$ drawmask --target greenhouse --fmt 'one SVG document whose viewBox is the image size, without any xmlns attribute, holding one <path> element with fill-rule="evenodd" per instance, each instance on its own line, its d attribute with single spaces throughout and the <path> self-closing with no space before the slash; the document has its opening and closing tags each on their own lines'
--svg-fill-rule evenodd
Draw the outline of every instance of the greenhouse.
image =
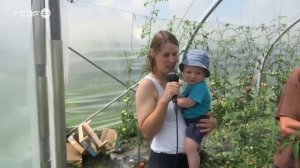
<svg viewBox="0 0 300 168">
<path fill-rule="evenodd" d="M 218 124 L 202 141 L 201 148 L 205 153 L 205 159 L 201 158 L 201 168 L 272 168 L 280 137 L 280 125 L 275 116 L 286 84 L 294 69 L 300 66 L 300 1 L 296 0 L 177 0 L 55 0 L 48 1 L 36 0 L 11 1 L 3 2 L 0 18 L 4 22 L 0 29 L 2 39 L 0 68 L 1 96 L 1 108 L 3 116 L 0 123 L 1 142 L 0 159 L 0 167 L 18 168 L 23 167 L 33 168 L 96 167 L 114 167 L 118 168 L 141 167 L 152 167 L 148 165 L 152 139 L 145 138 L 139 129 L 136 94 L 139 83 L 149 72 L 147 66 L 152 48 L 150 48 L 152 38 L 161 30 L 168 31 L 176 37 L 179 43 L 175 70 L 179 75 L 182 86 L 186 85 L 178 65 L 190 50 L 205 50 L 209 56 L 210 63 L 209 67 L 210 75 L 206 80 L 211 96 L 211 114 Z M 300 154 L 299 149 L 300 139 L 297 135 L 300 126 L 295 126 L 282 147 L 290 146 L 294 157 L 299 160 Z M 76 142 L 79 146 L 80 159 L 71 163 L 69 145 Z M 114 142 L 108 142 L 103 138 L 105 130 L 115 130 Z M 81 140 L 81 128 L 91 144 L 84 146 Z M 90 153 L 89 148 L 96 150 L 94 155 Z M 300 165 L 288 165 L 296 168 L 300 168 Z M 295 105 L 292 109 L 300 108 Z M 296 125 L 300 125 L 299 118 Z M 69 140 L 74 137 L 74 141 Z M 106 148 L 111 145 L 111 149 Z"/>
</svg>

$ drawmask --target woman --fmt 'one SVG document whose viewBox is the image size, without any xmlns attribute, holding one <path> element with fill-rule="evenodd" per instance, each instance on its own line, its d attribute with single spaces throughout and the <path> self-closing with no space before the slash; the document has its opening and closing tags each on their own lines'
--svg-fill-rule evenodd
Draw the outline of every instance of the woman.
<svg viewBox="0 0 300 168">
<path fill-rule="evenodd" d="M 187 157 L 186 156 L 184 147 L 185 131 L 186 125 L 182 116 L 181 113 L 178 113 L 178 123 L 176 120 L 176 115 L 173 102 L 171 101 L 172 97 L 178 95 L 180 86 L 179 82 L 166 82 L 166 75 L 170 72 L 174 72 L 178 59 L 178 55 L 179 45 L 178 41 L 174 35 L 167 31 L 159 31 L 154 36 L 151 42 L 147 59 L 149 74 L 141 80 L 136 92 L 136 107 L 138 119 L 138 125 L 145 139 L 152 140 L 151 145 L 151 151 L 149 159 L 149 168 L 172 168 L 176 167 L 180 168 L 184 168 L 188 167 Z M 211 117 L 209 113 L 209 118 L 200 120 L 197 126 L 205 128 L 200 131 L 204 133 L 209 133 L 215 128 L 217 123 L 215 118 Z M 176 130 L 178 124 L 178 133 Z"/>
</svg>

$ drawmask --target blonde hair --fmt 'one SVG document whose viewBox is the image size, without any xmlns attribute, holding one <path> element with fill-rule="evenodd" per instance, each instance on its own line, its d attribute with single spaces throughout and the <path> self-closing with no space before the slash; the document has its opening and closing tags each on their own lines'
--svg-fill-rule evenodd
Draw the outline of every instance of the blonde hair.
<svg viewBox="0 0 300 168">
<path fill-rule="evenodd" d="M 147 70 L 150 72 L 154 72 L 156 66 L 155 59 L 155 57 L 150 53 L 154 54 L 158 52 L 169 42 L 179 47 L 179 43 L 176 37 L 171 33 L 167 31 L 160 31 L 156 33 L 152 39 L 151 43 L 150 44 L 150 50 L 147 57 Z"/>
</svg>

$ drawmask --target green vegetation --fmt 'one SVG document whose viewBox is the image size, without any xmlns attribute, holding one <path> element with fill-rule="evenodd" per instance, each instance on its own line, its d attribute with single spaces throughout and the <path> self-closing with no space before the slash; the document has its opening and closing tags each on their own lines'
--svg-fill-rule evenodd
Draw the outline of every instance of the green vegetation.
<svg viewBox="0 0 300 168">
<path fill-rule="evenodd" d="M 191 48 L 206 49 L 211 55 L 211 67 L 212 75 L 209 81 L 213 97 L 213 113 L 218 121 L 218 128 L 206 138 L 203 148 L 207 150 L 210 154 L 210 159 L 202 166 L 212 168 L 229 167 L 236 167 L 243 168 L 254 167 L 261 168 L 270 166 L 274 155 L 279 134 L 277 125 L 274 116 L 284 84 L 291 70 L 299 64 L 300 53 L 299 52 L 300 41 L 299 30 L 294 30 L 287 33 L 276 43 L 270 56 L 268 56 L 265 67 L 262 71 L 260 87 L 256 87 L 257 75 L 257 68 L 261 63 L 261 59 L 265 57 L 267 52 L 276 36 L 287 26 L 284 22 L 285 17 L 280 17 L 270 25 L 261 25 L 257 27 L 242 26 L 220 23 L 213 29 L 208 22 L 202 25 L 190 47 Z M 169 21 L 167 29 L 175 33 L 180 40 L 181 45 L 188 41 L 198 23 L 188 20 L 182 20 L 174 15 L 173 20 Z M 155 25 L 155 17 L 159 11 L 155 11 L 149 21 L 145 25 L 147 30 L 151 30 L 151 26 Z M 161 1 L 154 0 L 146 2 L 146 8 L 149 3 L 151 8 Z M 143 37 L 147 37 L 152 34 L 148 31 L 144 31 Z M 179 21 L 181 22 L 181 26 L 178 31 L 174 32 Z M 294 140 L 290 142 L 298 145 L 299 141 Z M 183 32 L 177 35 L 176 32 Z"/>
<path fill-rule="evenodd" d="M 283 87 L 288 76 L 292 69 L 298 65 L 300 56 L 299 50 L 300 42 L 300 30 L 292 30 L 284 35 L 275 45 L 271 54 L 266 62 L 265 69 L 262 70 L 262 78 L 258 91 L 256 86 L 257 76 L 256 71 L 267 51 L 270 47 L 274 39 L 286 26 L 284 23 L 286 17 L 280 17 L 269 25 L 261 25 L 257 27 L 240 26 L 223 23 L 218 23 L 216 27 L 212 27 L 209 23 L 205 23 L 200 29 L 190 47 L 190 48 L 205 49 L 211 54 L 211 76 L 209 80 L 213 98 L 213 114 L 218 120 L 218 128 L 206 138 L 203 148 L 209 152 L 211 158 L 202 166 L 209 168 L 247 168 L 251 167 L 256 168 L 268 168 L 272 162 L 278 136 L 278 129 L 274 116 Z M 120 118 L 120 122 L 116 127 L 122 140 L 126 140 L 133 137 L 137 137 L 137 143 L 142 145 L 142 139 L 138 131 L 137 126 L 134 107 L 134 92 L 128 92 L 119 103 L 124 106 L 112 107 L 104 112 L 99 121 L 107 120 L 107 124 L 115 117 Z M 176 34 L 183 47 L 198 24 L 189 20 L 183 20 L 174 16 L 172 20 L 166 21 L 167 29 Z M 153 33 L 153 29 L 157 15 L 160 12 L 154 8 L 162 0 L 150 0 L 145 3 L 145 8 L 149 7 L 152 11 L 152 16 L 144 23 L 141 37 L 149 41 Z M 139 58 L 145 58 L 147 51 L 148 43 L 137 52 L 132 51 L 124 53 L 127 63 L 126 72 L 128 73 L 127 80 L 127 88 L 133 85 L 135 81 L 131 78 L 133 64 L 132 60 L 128 55 L 138 55 Z M 295 154 L 299 154 L 299 140 L 294 135 L 288 143 L 295 144 Z M 101 94 L 115 91 L 114 87 L 110 87 L 107 91 L 98 90 L 97 93 Z M 141 76 L 145 71 L 144 64 L 141 68 Z M 70 123 L 74 124 L 78 118 L 73 118 Z M 77 103 L 73 103 L 66 107 L 79 105 Z M 82 93 L 90 93 L 83 88 Z M 181 22 L 178 32 L 176 26 Z M 110 117 L 105 117 L 108 113 Z"/>
</svg>

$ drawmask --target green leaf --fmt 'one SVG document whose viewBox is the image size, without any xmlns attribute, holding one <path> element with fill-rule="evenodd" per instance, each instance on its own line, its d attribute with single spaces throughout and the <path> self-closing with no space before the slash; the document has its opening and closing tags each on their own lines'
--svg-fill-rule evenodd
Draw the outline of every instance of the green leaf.
<svg viewBox="0 0 300 168">
<path fill-rule="evenodd" d="M 294 157 L 298 157 L 299 155 L 299 144 L 300 142 L 298 141 L 295 143 L 293 143 L 292 148 L 292 150 Z"/>
<path fill-rule="evenodd" d="M 281 148 L 285 148 L 291 145 L 292 144 L 294 143 L 288 139 L 285 139 L 282 144 L 281 147 Z"/>
<path fill-rule="evenodd" d="M 145 2 L 144 5 L 144 7 L 148 7 L 147 6 L 149 3 L 150 2 Z"/>
<path fill-rule="evenodd" d="M 292 134 L 289 139 L 294 141 L 296 139 L 296 135 L 294 134 Z"/>
</svg>

